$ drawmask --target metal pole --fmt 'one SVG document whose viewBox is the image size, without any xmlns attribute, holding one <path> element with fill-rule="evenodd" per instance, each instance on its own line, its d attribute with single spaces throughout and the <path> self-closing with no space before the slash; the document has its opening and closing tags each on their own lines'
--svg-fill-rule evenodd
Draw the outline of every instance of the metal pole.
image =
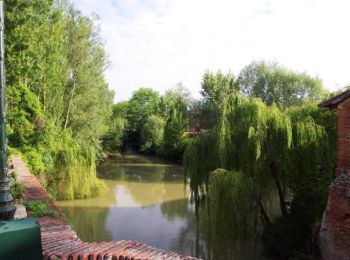
<svg viewBox="0 0 350 260">
<path fill-rule="evenodd" d="M 8 220 L 12 219 L 16 210 L 16 207 L 13 202 L 13 199 L 10 193 L 10 188 L 8 175 L 7 154 L 7 145 L 6 122 L 6 108 L 5 85 L 5 74 L 4 61 L 5 57 L 4 50 L 4 0 L 0 0 L 0 220 Z"/>
</svg>

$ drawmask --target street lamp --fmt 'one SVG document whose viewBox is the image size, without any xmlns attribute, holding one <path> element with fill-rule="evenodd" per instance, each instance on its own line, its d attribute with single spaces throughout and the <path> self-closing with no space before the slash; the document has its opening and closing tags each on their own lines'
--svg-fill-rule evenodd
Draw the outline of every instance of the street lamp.
<svg viewBox="0 0 350 260">
<path fill-rule="evenodd" d="M 4 48 L 4 0 L 0 0 L 0 220 L 8 220 L 12 219 L 16 210 L 16 207 L 13 202 L 13 199 L 10 193 L 10 189 L 8 173 L 7 156 L 7 145 L 6 122 L 6 108 L 5 85 L 5 74 L 4 61 L 5 57 Z"/>
</svg>

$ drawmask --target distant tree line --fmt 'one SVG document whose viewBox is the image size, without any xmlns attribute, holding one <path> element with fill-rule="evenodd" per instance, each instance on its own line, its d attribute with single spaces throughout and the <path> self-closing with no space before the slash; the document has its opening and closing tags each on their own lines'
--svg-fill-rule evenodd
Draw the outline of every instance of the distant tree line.
<svg viewBox="0 0 350 260">
<path fill-rule="evenodd" d="M 123 151 L 130 150 L 147 154 L 162 156 L 174 161 L 182 161 L 183 152 L 189 139 L 186 134 L 189 127 L 189 108 L 191 100 L 190 92 L 180 83 L 175 88 L 170 89 L 162 96 L 156 91 L 150 88 L 141 88 L 134 92 L 129 101 L 123 101 L 113 105 L 113 112 L 109 121 L 109 129 L 103 138 L 103 142 L 104 148 L 108 151 Z"/>
</svg>

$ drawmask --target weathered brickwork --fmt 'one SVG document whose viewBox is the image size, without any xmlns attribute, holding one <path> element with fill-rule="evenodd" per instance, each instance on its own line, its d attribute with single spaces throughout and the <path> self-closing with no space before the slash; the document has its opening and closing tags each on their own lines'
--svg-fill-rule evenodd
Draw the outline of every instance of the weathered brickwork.
<svg viewBox="0 0 350 260">
<path fill-rule="evenodd" d="M 329 197 L 320 232 L 320 243 L 322 254 L 324 259 L 350 259 L 350 175 L 346 174 L 341 174 L 332 184 L 330 187 Z"/>
<path fill-rule="evenodd" d="M 321 104 L 321 107 L 336 108 L 338 117 L 337 132 L 338 137 L 337 142 L 337 159 L 336 178 L 331 185 L 329 189 L 329 195 L 326 209 L 324 213 L 320 233 L 320 247 L 323 259 L 350 260 L 350 91 L 347 91 Z"/>
<path fill-rule="evenodd" d="M 38 219 L 41 227 L 41 236 L 43 252 L 43 259 L 47 260 L 60 259 L 75 260 L 73 259 L 86 260 L 118 260 L 155 259 L 159 260 L 164 259 L 193 259 L 197 259 L 189 256 L 182 256 L 178 254 L 158 249 L 151 246 L 134 241 L 117 241 L 94 243 L 89 243 L 81 241 L 78 237 L 76 233 L 63 217 L 42 217 Z M 50 205 L 51 210 L 57 211 L 57 209 L 47 193 L 42 187 L 36 178 L 30 172 L 19 157 L 13 156 L 12 161 L 15 170 L 19 176 L 18 177 L 24 187 L 23 198 L 26 200 L 40 200 L 47 201 Z"/>
<path fill-rule="evenodd" d="M 336 173 L 338 177 L 342 171 L 350 172 L 350 97 L 349 99 L 340 104 L 337 109 L 338 122 L 337 131 L 338 136 L 337 149 L 337 169 Z"/>
</svg>

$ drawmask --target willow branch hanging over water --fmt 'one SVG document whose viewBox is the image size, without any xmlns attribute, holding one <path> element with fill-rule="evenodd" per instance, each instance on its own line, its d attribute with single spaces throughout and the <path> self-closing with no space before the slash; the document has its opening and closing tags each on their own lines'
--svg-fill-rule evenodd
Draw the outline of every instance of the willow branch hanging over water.
<svg viewBox="0 0 350 260">
<path fill-rule="evenodd" d="M 286 203 L 287 195 L 294 196 L 303 189 L 310 189 L 319 182 L 332 176 L 332 169 L 334 165 L 334 157 L 330 148 L 334 143 L 334 139 L 329 137 L 326 128 L 332 128 L 321 125 L 323 118 L 329 118 L 328 125 L 332 125 L 335 121 L 333 115 L 322 115 L 323 111 L 315 113 L 312 105 L 282 111 L 275 105 L 267 106 L 259 99 L 242 97 L 238 95 L 231 95 L 223 101 L 220 123 L 213 131 L 204 133 L 195 138 L 189 145 L 184 156 L 185 171 L 190 180 L 190 186 L 193 197 L 197 200 L 207 193 L 213 215 L 217 215 L 225 209 L 225 215 L 230 217 L 234 224 L 244 228 L 238 233 L 247 234 L 253 230 L 248 223 L 242 224 L 239 220 L 249 212 L 253 215 L 251 222 L 257 217 L 266 226 L 271 224 L 271 218 L 268 214 L 267 205 L 264 205 L 265 199 L 270 196 L 272 191 L 276 191 L 280 207 L 280 213 L 284 216 L 288 215 Z M 218 168 L 226 169 L 218 172 L 214 170 Z M 223 223 L 220 215 L 218 223 Z M 216 174 L 210 175 L 213 170 Z"/>
</svg>

